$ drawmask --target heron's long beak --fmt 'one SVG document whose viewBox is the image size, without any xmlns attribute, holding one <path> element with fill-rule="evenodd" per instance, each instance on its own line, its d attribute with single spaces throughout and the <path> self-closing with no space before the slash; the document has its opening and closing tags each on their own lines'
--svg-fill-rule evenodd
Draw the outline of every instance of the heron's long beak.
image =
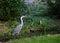
<svg viewBox="0 0 60 43">
<path fill-rule="evenodd" d="M 26 17 L 30 17 L 30 15 L 26 15 Z"/>
</svg>

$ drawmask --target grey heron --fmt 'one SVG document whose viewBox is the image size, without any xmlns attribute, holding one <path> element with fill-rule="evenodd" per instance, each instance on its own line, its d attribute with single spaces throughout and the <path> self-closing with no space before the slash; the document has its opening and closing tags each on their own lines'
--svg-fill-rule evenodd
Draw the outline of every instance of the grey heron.
<svg viewBox="0 0 60 43">
<path fill-rule="evenodd" d="M 20 20 L 21 18 L 21 24 L 17 25 L 17 26 L 14 30 L 12 34 L 13 36 L 17 34 L 19 34 L 20 30 L 21 31 L 23 24 L 23 18 L 27 16 L 21 16 Z"/>
</svg>

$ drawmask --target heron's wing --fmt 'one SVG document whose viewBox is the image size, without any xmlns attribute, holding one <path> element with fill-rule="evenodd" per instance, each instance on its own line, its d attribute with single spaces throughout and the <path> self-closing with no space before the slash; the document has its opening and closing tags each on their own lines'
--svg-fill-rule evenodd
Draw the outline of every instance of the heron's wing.
<svg viewBox="0 0 60 43">
<path fill-rule="evenodd" d="M 22 28 L 21 24 L 20 26 L 19 24 L 14 30 L 15 33 L 21 32 L 20 31 Z"/>
<path fill-rule="evenodd" d="M 21 24 L 17 26 L 14 30 L 12 34 L 12 35 L 16 35 L 15 34 L 20 32 L 22 28 L 22 25 Z"/>
<path fill-rule="evenodd" d="M 23 26 L 19 25 L 14 29 L 14 31 L 18 31 L 22 29 L 22 27 Z"/>
</svg>

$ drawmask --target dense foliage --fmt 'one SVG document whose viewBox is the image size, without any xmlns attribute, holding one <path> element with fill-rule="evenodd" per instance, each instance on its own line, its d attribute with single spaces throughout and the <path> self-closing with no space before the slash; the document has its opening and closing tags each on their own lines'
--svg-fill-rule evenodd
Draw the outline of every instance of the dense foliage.
<svg viewBox="0 0 60 43">
<path fill-rule="evenodd" d="M 22 0 L 0 0 L 0 20 L 14 20 L 17 16 L 21 15 L 22 10 L 24 3 L 24 1 Z"/>
<path fill-rule="evenodd" d="M 43 0 L 43 2 L 40 2 L 40 0 L 37 1 L 37 3 L 32 3 L 27 5 L 26 4 L 24 4 L 24 1 L 21 0 L 0 0 L 0 20 L 8 20 L 8 22 L 5 22 L 5 26 L 4 26 L 4 29 L 2 28 L 3 26 L 0 27 L 2 29 L 0 30 L 0 39 L 1 41 L 5 41 L 9 39 L 18 37 L 19 38 L 20 37 L 21 38 L 23 36 L 24 38 L 26 36 L 30 37 L 30 36 L 33 36 L 33 35 L 43 35 L 43 34 L 57 34 L 57 33 L 60 33 L 60 20 L 58 20 L 54 18 L 51 18 L 50 16 L 57 17 L 60 16 L 60 12 L 59 11 L 60 11 L 60 7 L 59 7 L 60 3 L 59 3 L 60 1 L 57 0 L 55 0 L 56 2 L 53 1 L 52 0 L 46 0 L 46 2 Z M 13 19 L 17 18 L 18 16 L 25 15 L 25 14 L 29 15 L 30 17 L 28 17 L 26 19 L 23 19 L 24 20 L 24 24 L 22 30 L 20 32 L 19 36 L 15 36 L 15 37 L 12 36 L 12 33 L 15 28 L 19 23 L 17 22 L 17 20 L 20 21 L 20 18 L 16 20 Z M 48 14 L 46 17 L 46 14 Z M 49 17 L 48 15 L 50 15 Z M 40 21 L 42 21 L 40 22 Z M 39 3 L 38 2 L 39 2 Z M 27 8 L 27 9 L 26 9 Z M 14 20 L 14 21 L 13 20 Z M 3 24 L 3 23 L 2 23 Z M 2 31 L 1 31 L 2 30 Z M 4 31 L 4 32 L 3 32 Z M 28 35 L 27 35 L 28 34 Z"/>
<path fill-rule="evenodd" d="M 48 14 L 53 17 L 56 18 L 60 18 L 60 0 L 48 0 L 47 2 L 49 9 Z"/>
</svg>

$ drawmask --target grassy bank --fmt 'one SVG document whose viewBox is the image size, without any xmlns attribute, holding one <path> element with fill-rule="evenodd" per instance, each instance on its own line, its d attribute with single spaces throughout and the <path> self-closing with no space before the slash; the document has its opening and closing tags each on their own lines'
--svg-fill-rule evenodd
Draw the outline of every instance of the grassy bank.
<svg viewBox="0 0 60 43">
<path fill-rule="evenodd" d="M 44 36 L 36 36 L 25 38 L 20 38 L 19 40 L 17 39 L 11 40 L 7 42 L 4 43 L 60 43 L 60 35 L 46 35 Z"/>
</svg>

